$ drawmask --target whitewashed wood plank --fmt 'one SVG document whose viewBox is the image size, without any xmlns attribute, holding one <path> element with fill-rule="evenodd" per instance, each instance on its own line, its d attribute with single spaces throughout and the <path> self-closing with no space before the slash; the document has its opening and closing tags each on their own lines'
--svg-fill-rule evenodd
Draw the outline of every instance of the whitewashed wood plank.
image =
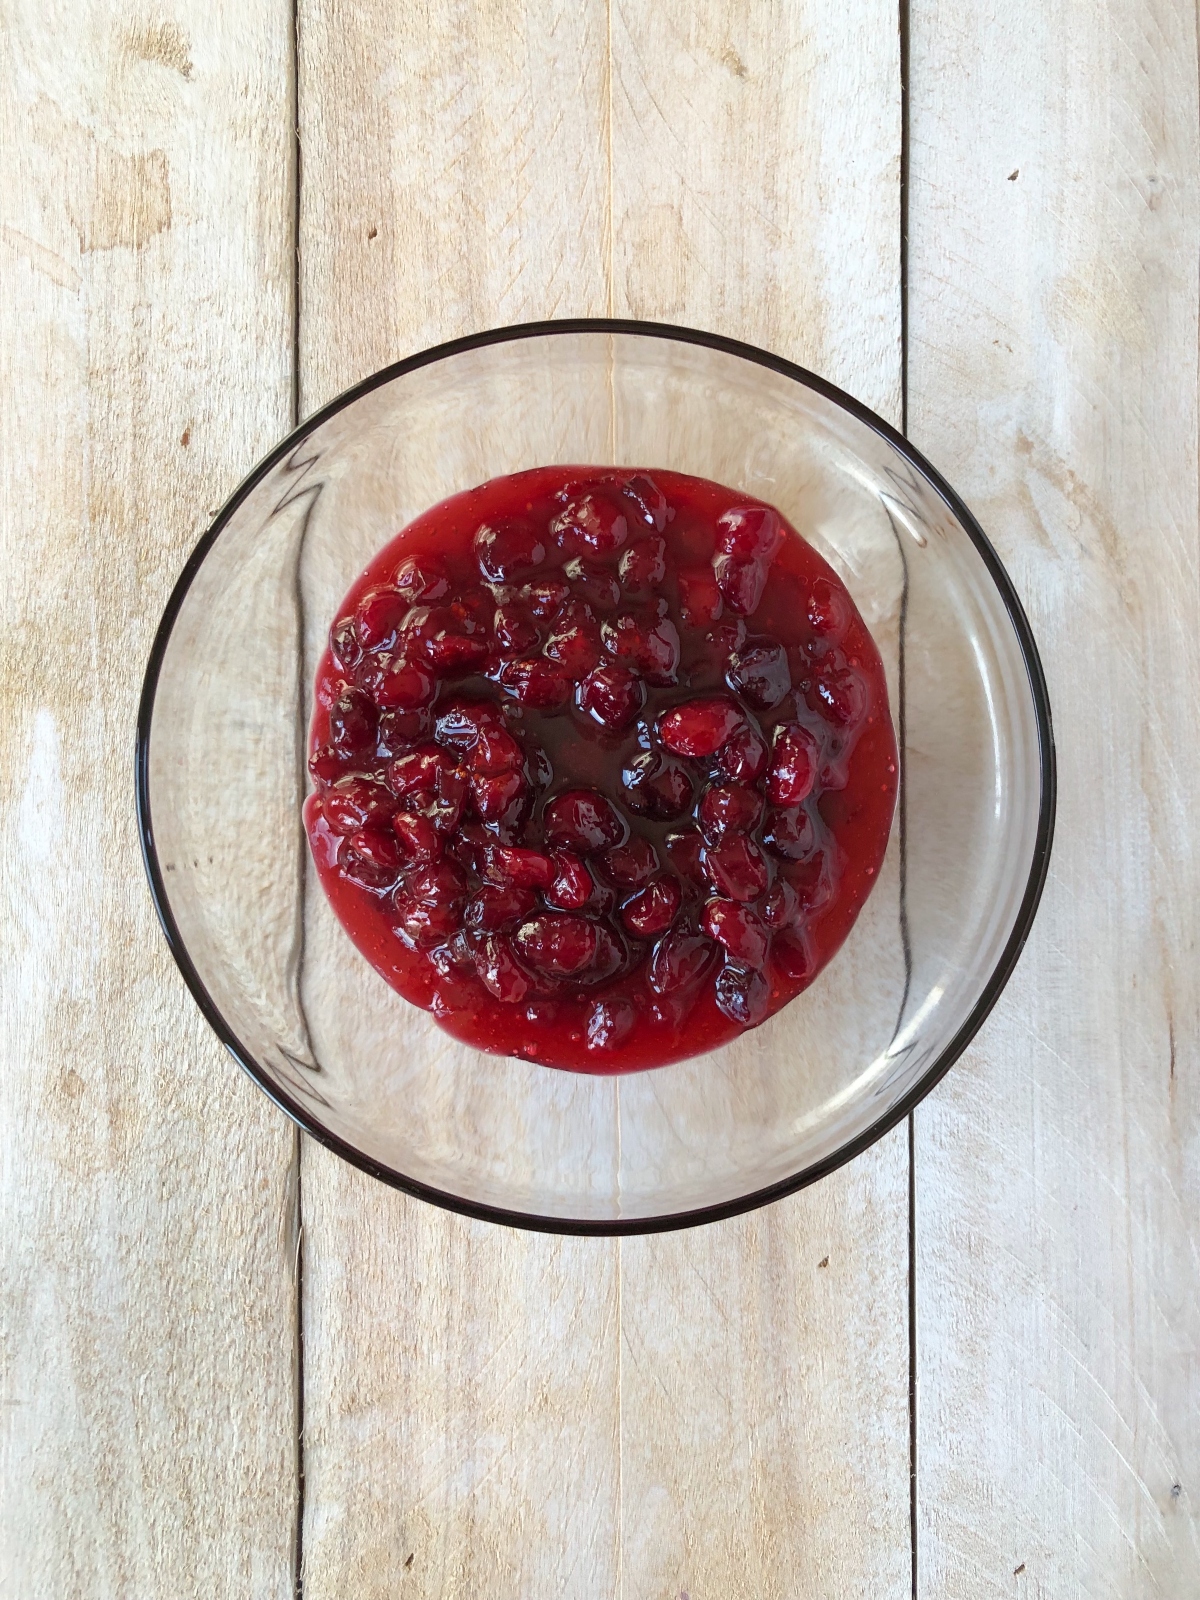
<svg viewBox="0 0 1200 1600">
<path fill-rule="evenodd" d="M 898 1596 L 910 1593 L 907 1280 L 907 1142 L 903 1128 L 815 1189 L 754 1215 L 690 1233 L 624 1241 L 622 1248 L 622 1593 L 630 1600 L 676 1594 L 769 1597 Z M 875 0 L 769 8 L 748 4 L 640 6 L 614 5 L 613 176 L 617 313 L 684 322 L 748 340 L 816 368 L 897 421 L 900 408 L 900 79 L 895 8 Z"/>
<path fill-rule="evenodd" d="M 1200 1057 L 1196 947 L 1200 854 L 1194 800 L 1200 776 L 1197 491 L 1197 242 L 1199 217 L 1195 8 L 1183 4 L 1118 0 L 1110 6 L 913 6 L 911 40 L 910 431 L 972 502 L 1025 597 L 1048 669 L 1060 763 L 1058 838 L 1044 905 L 1013 984 L 976 1046 L 917 1115 L 919 1396 L 919 1592 L 930 1597 L 1037 1595 L 1061 1600 L 1194 1595 L 1200 1578 Z"/>
<path fill-rule="evenodd" d="M 3 1340 L 1 1588 L 12 1596 L 289 1595 L 295 1502 L 289 1127 L 219 1050 L 177 975 L 155 921 L 138 856 L 131 767 L 135 705 L 153 630 L 170 587 L 212 509 L 290 421 L 289 8 L 276 0 L 215 1 L 210 7 L 11 3 L 4 7 L 0 340 L 0 648 L 2 1052 Z"/>
<path fill-rule="evenodd" d="M 617 1245 L 521 1234 L 454 1217 L 388 1191 L 309 1143 L 303 1160 L 306 1504 L 304 1566 L 306 1600 L 354 1594 L 362 1598 L 499 1594 L 564 1600 L 616 1593 L 618 1522 Z M 304 0 L 300 9 L 302 398 L 306 411 L 390 359 L 483 326 L 552 315 L 603 314 L 608 306 L 605 20 L 603 4 L 470 7 L 442 2 L 422 12 Z"/>
</svg>

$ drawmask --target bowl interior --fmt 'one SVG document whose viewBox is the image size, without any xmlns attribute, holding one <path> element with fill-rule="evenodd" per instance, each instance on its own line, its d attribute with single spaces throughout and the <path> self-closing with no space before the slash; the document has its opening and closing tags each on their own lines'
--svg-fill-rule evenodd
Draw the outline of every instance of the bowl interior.
<svg viewBox="0 0 1200 1600">
<path fill-rule="evenodd" d="M 829 391 L 733 350 L 642 331 L 566 328 L 453 350 L 399 372 L 321 416 L 234 496 L 165 623 L 142 774 L 152 874 L 174 944 L 211 1017 L 262 1083 L 312 1127 L 379 1171 L 457 1202 L 557 1224 L 631 1225 L 727 1206 L 819 1172 L 881 1128 L 958 1047 L 991 1000 L 1029 913 L 1046 840 L 1046 741 L 1019 627 L 985 552 L 915 462 Z M 902 798 L 880 881 L 843 949 L 808 992 L 763 1027 L 709 1056 L 619 1079 L 578 1076 L 466 1049 L 398 996 L 367 966 L 338 926 L 311 869 L 300 823 L 311 680 L 330 619 L 350 582 L 394 531 L 431 503 L 495 475 L 554 462 L 630 464 L 712 477 L 775 503 L 842 575 L 882 650 L 903 754 Z"/>
</svg>

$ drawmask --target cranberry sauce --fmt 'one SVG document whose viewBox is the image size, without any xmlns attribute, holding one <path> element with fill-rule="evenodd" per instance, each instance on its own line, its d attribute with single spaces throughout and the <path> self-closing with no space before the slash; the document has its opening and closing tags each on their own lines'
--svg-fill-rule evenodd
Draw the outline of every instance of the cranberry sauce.
<svg viewBox="0 0 1200 1600">
<path fill-rule="evenodd" d="M 393 987 L 457 1038 L 481 1049 L 590 1073 L 646 1069 L 710 1049 L 761 1023 L 802 991 L 841 945 L 872 887 L 887 844 L 896 793 L 896 750 L 879 653 L 843 585 L 826 562 L 768 506 L 707 481 L 672 473 L 554 466 L 491 481 L 425 511 L 382 550 L 344 598 L 317 673 L 305 822 L 322 885 L 353 943 Z"/>
</svg>

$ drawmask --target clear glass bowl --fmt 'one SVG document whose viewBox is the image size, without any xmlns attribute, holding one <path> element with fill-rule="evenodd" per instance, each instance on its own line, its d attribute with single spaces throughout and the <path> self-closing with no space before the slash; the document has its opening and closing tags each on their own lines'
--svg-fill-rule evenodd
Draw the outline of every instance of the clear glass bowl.
<svg viewBox="0 0 1200 1600">
<path fill-rule="evenodd" d="M 636 322 L 557 322 L 492 332 L 434 349 L 375 375 L 312 417 L 253 471 L 200 542 L 169 601 L 149 662 L 139 718 L 137 796 L 147 872 L 169 944 L 205 1016 L 245 1071 L 312 1135 L 376 1177 L 446 1206 L 505 1222 L 569 1232 L 632 1232 L 690 1224 L 747 1209 L 814 1181 L 882 1136 L 931 1088 L 972 1038 L 1009 976 L 1031 925 L 1047 868 L 1054 812 L 1054 757 L 1047 690 L 1029 626 L 1003 567 L 962 501 L 896 431 L 846 395 L 791 363 L 716 336 Z M 475 1052 L 451 1039 L 376 976 L 336 923 L 311 867 L 301 824 L 311 680 L 329 623 L 348 584 L 393 533 L 431 503 L 494 476 L 550 463 L 621 463 L 710 477 L 776 504 L 843 576 L 883 652 L 902 753 L 901 798 L 882 877 L 842 950 L 807 992 L 765 1025 L 715 1053 L 654 1071 L 614 1078 L 582 1076 Z"/>
</svg>

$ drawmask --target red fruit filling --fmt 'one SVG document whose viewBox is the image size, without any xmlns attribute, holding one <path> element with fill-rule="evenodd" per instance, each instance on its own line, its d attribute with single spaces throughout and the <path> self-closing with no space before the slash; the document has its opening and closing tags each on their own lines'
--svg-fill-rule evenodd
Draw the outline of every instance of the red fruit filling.
<svg viewBox="0 0 1200 1600">
<path fill-rule="evenodd" d="M 841 580 L 773 509 L 713 483 L 666 472 L 550 467 L 487 483 L 425 512 L 378 555 L 341 604 L 316 680 L 305 819 L 318 873 L 338 917 L 361 952 L 400 993 L 469 1045 L 577 1070 L 608 1073 L 656 1066 L 716 1047 L 772 1015 L 804 989 L 841 945 L 878 875 L 894 810 L 897 758 L 880 657 Z"/>
</svg>

